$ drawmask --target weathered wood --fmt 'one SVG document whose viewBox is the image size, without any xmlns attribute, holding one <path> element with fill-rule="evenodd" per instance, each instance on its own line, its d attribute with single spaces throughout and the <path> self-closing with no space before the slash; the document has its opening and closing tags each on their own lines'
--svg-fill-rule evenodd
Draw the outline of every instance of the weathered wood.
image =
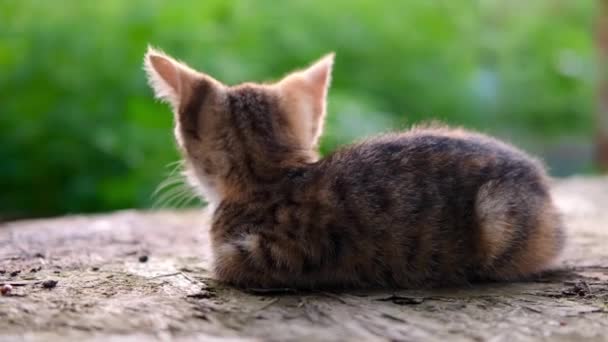
<svg viewBox="0 0 608 342">
<path fill-rule="evenodd" d="M 287 290 L 274 292 L 242 291 L 217 284 L 210 276 L 206 215 L 193 212 L 145 212 L 128 211 L 96 216 L 78 216 L 10 223 L 0 226 L 0 272 L 0 283 L 20 284 L 12 289 L 13 296 L 0 296 L 0 340 L 32 340 L 36 341 L 97 339 L 101 341 L 166 339 L 211 341 L 222 338 L 241 340 L 345 340 L 504 341 L 544 339 L 554 341 L 608 341 L 608 179 L 574 179 L 559 181 L 554 188 L 558 204 L 564 212 L 570 236 L 570 244 L 565 254 L 561 270 L 529 281 L 510 284 L 486 284 L 457 289 L 424 290 L 326 292 L 300 293 Z M 48 279 L 58 280 L 56 287 L 49 289 L 42 288 L 42 282 Z"/>
</svg>

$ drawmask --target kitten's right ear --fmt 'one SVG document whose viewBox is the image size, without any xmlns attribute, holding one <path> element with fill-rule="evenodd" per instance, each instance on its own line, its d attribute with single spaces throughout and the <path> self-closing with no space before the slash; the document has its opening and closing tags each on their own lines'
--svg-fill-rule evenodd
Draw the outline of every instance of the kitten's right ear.
<svg viewBox="0 0 608 342">
<path fill-rule="evenodd" d="M 293 72 L 282 79 L 277 85 L 281 93 L 281 97 L 285 103 L 285 107 L 289 109 L 286 114 L 294 132 L 304 146 L 308 148 L 315 147 L 323 130 L 324 120 L 327 104 L 327 95 L 331 79 L 331 75 L 334 59 L 334 53 L 329 53 L 305 69 Z"/>
<path fill-rule="evenodd" d="M 147 74 L 149 84 L 154 91 L 157 98 L 167 102 L 172 106 L 174 110 L 178 108 L 180 104 L 188 94 L 187 93 L 196 79 L 200 77 L 197 72 L 186 65 L 159 51 L 149 46 L 144 59 L 144 68 Z"/>
</svg>

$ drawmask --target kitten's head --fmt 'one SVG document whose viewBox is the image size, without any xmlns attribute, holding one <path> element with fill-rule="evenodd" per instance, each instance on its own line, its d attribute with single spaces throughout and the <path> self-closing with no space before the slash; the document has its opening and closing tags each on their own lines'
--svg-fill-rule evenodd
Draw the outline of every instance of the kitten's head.
<svg viewBox="0 0 608 342">
<path fill-rule="evenodd" d="M 277 82 L 265 84 L 247 83 L 234 86 L 225 85 L 208 75 L 193 69 L 161 52 L 150 48 L 146 54 L 144 63 L 150 84 L 158 98 L 168 103 L 174 112 L 175 122 L 175 138 L 184 158 L 189 182 L 196 187 L 207 200 L 216 204 L 224 197 L 245 191 L 257 185 L 271 183 L 278 180 L 288 168 L 316 161 L 318 141 L 322 131 L 326 107 L 326 98 L 330 80 L 334 54 L 329 54 L 305 69 L 293 72 Z"/>
</svg>

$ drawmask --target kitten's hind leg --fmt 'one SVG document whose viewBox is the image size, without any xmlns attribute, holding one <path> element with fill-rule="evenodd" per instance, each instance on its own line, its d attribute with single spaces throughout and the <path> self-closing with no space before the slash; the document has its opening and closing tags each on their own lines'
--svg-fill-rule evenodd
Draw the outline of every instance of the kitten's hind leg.
<svg viewBox="0 0 608 342">
<path fill-rule="evenodd" d="M 561 220 L 543 184 L 533 184 L 524 182 L 490 181 L 481 187 L 476 198 L 476 213 L 478 225 L 478 255 L 481 268 L 479 276 L 486 279 L 507 280 L 521 279 L 550 268 L 562 249 L 564 242 L 564 234 Z"/>
</svg>

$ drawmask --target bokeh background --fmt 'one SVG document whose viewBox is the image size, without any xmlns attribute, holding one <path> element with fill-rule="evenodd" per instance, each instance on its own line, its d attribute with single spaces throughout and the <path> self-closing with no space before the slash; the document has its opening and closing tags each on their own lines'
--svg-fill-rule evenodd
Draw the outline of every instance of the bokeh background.
<svg viewBox="0 0 608 342">
<path fill-rule="evenodd" d="M 597 65 L 594 38 L 596 0 L 442 0 L 368 1 L 355 0 L 235 1 L 220 0 L 162 1 L 140 0 L 68 1 L 0 0 L 0 220 L 132 208 L 150 208 L 156 199 L 151 195 L 170 169 L 166 165 L 178 159 L 172 139 L 172 118 L 167 106 L 154 101 L 140 64 L 148 42 L 229 84 L 250 80 L 272 80 L 333 50 L 337 53 L 325 137 L 321 143 L 324 154 L 352 140 L 377 132 L 404 128 L 419 121 L 435 119 L 495 134 L 545 158 L 555 176 L 594 172 L 593 143 Z"/>
</svg>

